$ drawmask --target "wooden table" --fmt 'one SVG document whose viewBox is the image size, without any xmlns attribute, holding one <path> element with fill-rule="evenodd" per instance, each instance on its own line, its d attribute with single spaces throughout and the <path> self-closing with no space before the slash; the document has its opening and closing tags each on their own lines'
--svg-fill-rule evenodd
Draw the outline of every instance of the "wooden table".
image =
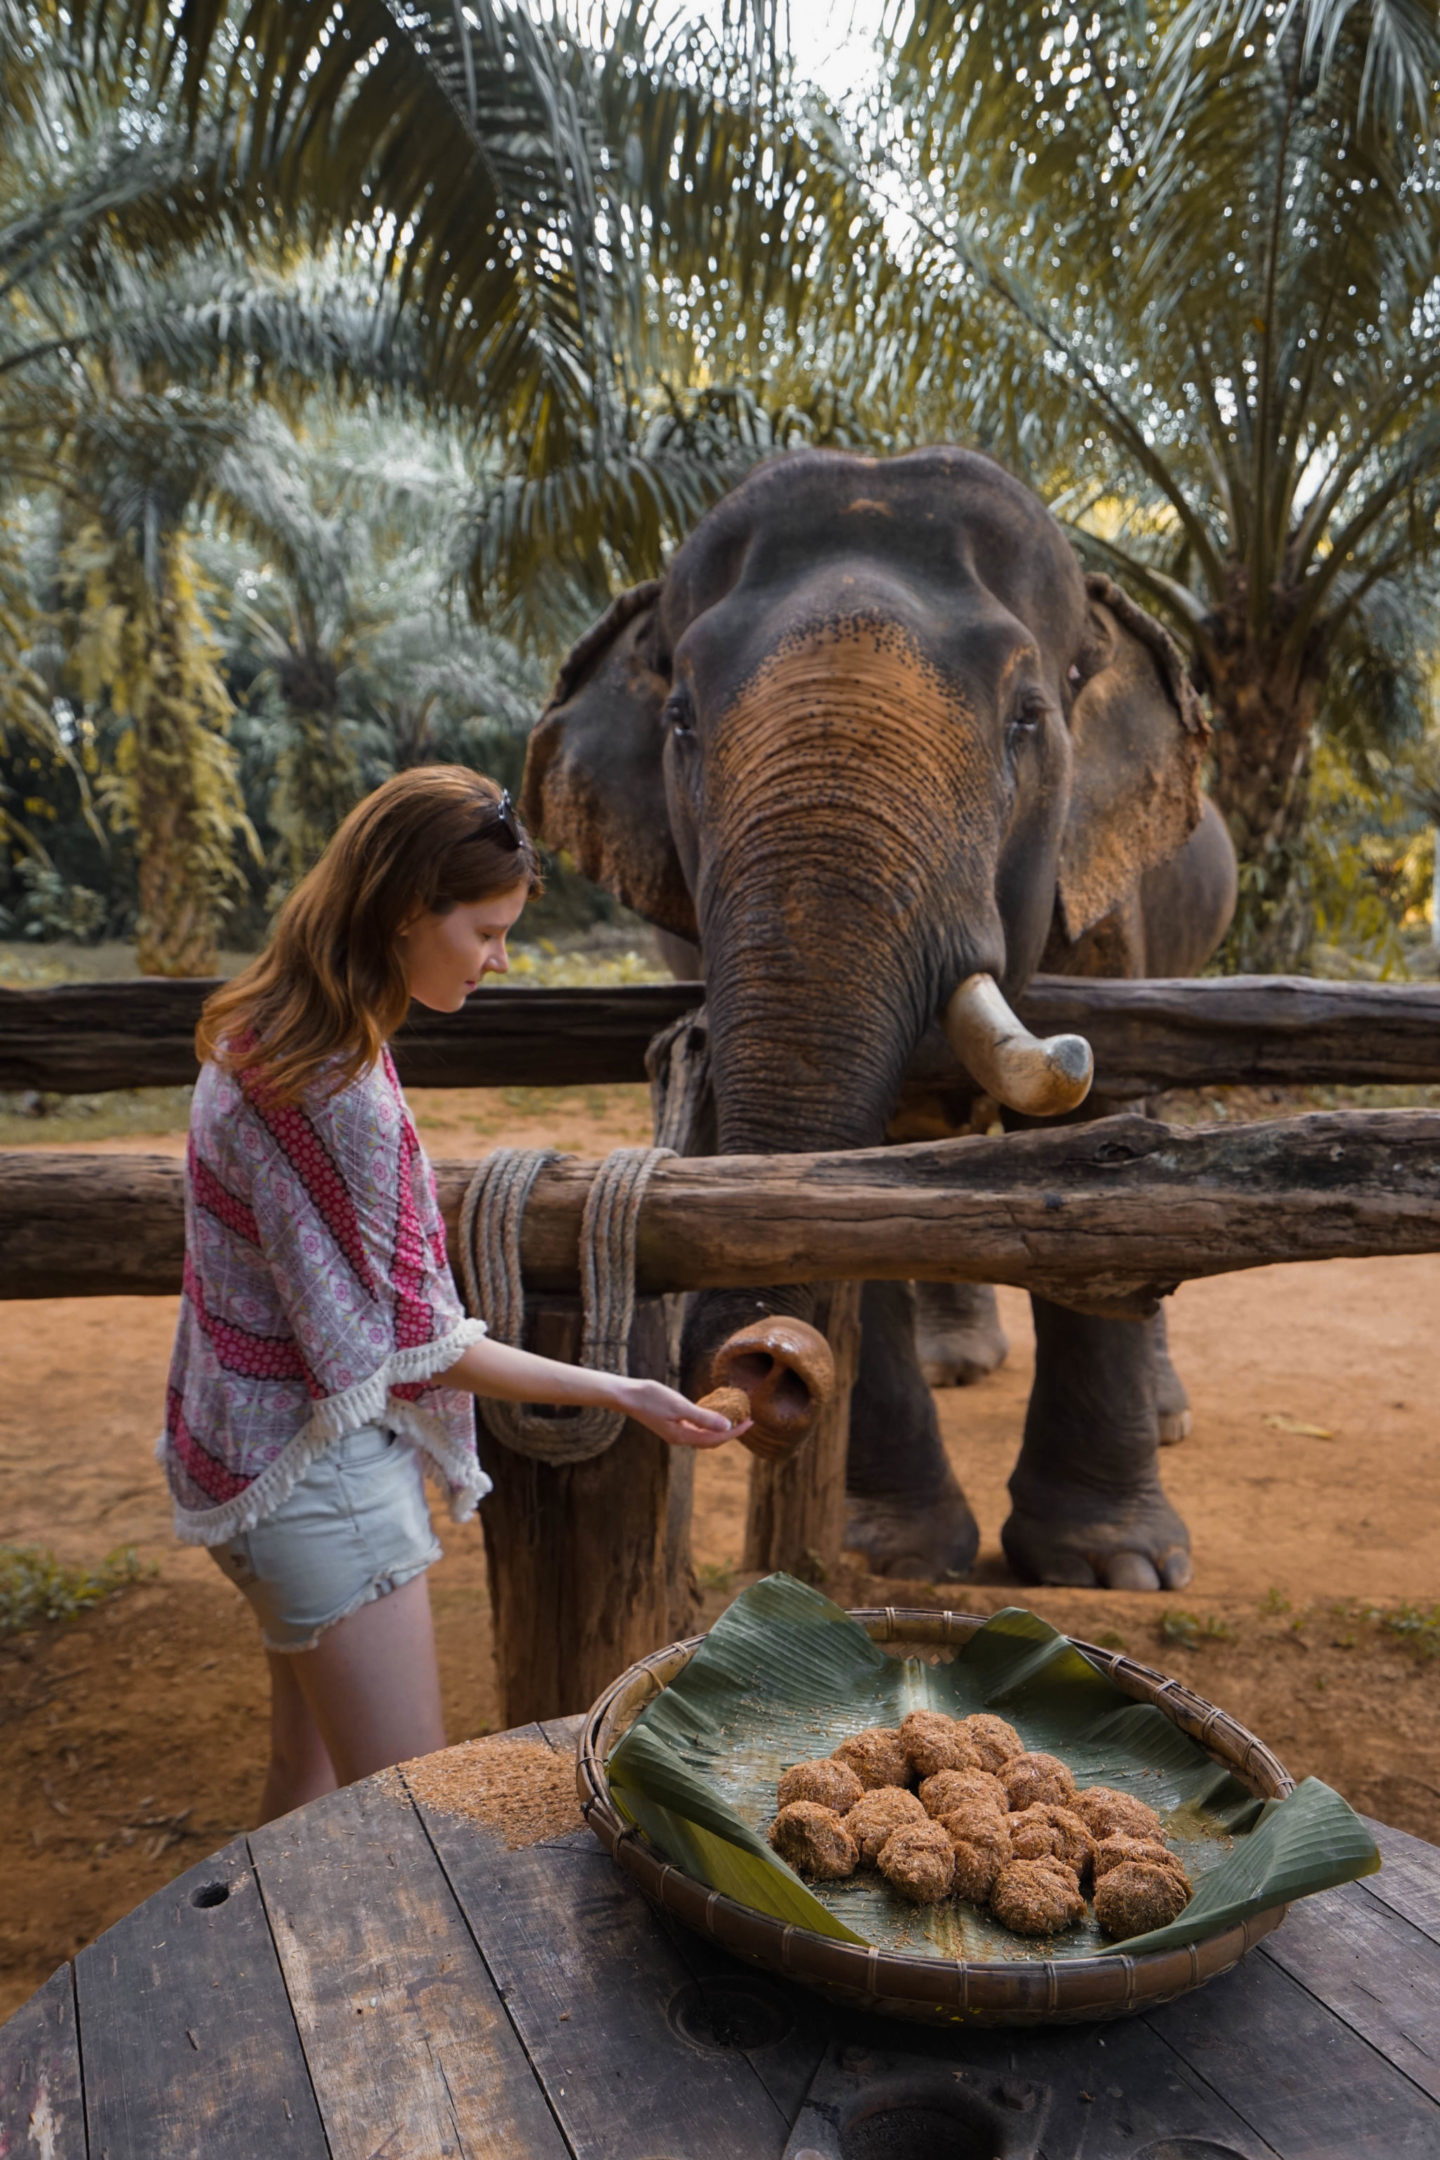
<svg viewBox="0 0 1440 2160">
<path fill-rule="evenodd" d="M 585 1830 L 512 1852 L 483 1827 L 425 1809 L 393 1773 L 344 1790 L 230 1845 L 159 1892 L 60 1970 L 0 2032 L 0 2160 L 658 2160 L 965 2160 L 992 2153 L 1018 2160 L 1362 2160 L 1435 2160 L 1440 2154 L 1440 1849 L 1379 1825 L 1383 1873 L 1306 1902 L 1231 1974 L 1155 2012 L 1113 2024 L 1032 2032 L 935 2032 L 834 2012 L 813 1996 L 756 1974 L 655 1915 Z M 878 2077 L 912 2109 L 902 2124 L 839 2138 L 838 2112 Z M 975 2133 L 937 2128 L 926 2087 L 974 2111 Z M 578 1719 L 516 1733 L 568 1750 Z"/>
</svg>

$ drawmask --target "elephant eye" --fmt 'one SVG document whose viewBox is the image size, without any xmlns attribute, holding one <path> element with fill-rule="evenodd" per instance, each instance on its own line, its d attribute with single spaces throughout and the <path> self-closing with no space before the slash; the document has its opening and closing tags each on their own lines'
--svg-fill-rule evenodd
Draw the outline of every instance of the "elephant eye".
<svg viewBox="0 0 1440 2160">
<path fill-rule="evenodd" d="M 1012 713 L 1011 726 L 1019 730 L 1030 732 L 1040 727 L 1048 717 L 1049 704 L 1042 692 L 1032 689 L 1023 693 L 1017 701 Z"/>
<path fill-rule="evenodd" d="M 662 716 L 664 725 L 677 737 L 688 737 L 693 733 L 694 711 L 688 691 L 676 690 L 666 702 Z"/>
</svg>

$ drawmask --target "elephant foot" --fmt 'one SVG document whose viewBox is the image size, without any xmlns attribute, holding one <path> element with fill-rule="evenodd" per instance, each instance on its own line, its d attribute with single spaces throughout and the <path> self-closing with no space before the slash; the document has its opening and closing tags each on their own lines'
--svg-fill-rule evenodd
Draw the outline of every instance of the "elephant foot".
<svg viewBox="0 0 1440 2160">
<path fill-rule="evenodd" d="M 999 1368 L 1007 1358 L 1009 1343 L 1000 1322 L 994 1288 L 985 1284 L 914 1284 L 916 1348 L 924 1381 L 932 1388 L 971 1386 Z"/>
<path fill-rule="evenodd" d="M 1046 1490 L 1044 1511 L 1015 1506 L 1001 1533 L 1002 1545 L 1012 1568 L 1026 1581 L 1055 1585 L 1150 1591 L 1183 1589 L 1192 1578 L 1188 1531 L 1157 1485 L 1098 1508 L 1094 1489 L 1072 1490 L 1052 1485 Z"/>
<path fill-rule="evenodd" d="M 1187 1403 L 1183 1408 L 1168 1410 L 1162 1408 L 1159 1412 L 1159 1443 L 1163 1446 L 1175 1444 L 1188 1438 L 1193 1428 L 1193 1416 Z"/>
<path fill-rule="evenodd" d="M 980 1531 L 959 1487 L 953 1484 L 926 1498 L 903 1495 L 849 1496 L 844 1544 L 862 1554 L 873 1574 L 927 1582 L 958 1581 L 968 1578 L 978 1551 Z"/>
</svg>

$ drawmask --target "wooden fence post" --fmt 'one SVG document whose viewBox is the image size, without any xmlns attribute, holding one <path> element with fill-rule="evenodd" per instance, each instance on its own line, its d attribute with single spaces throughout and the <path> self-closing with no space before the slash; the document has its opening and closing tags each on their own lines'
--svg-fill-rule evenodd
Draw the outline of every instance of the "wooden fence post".
<svg viewBox="0 0 1440 2160">
<path fill-rule="evenodd" d="M 689 1561 L 689 1502 L 693 1460 L 631 1421 L 606 1453 L 572 1466 L 553 1466 L 506 1448 L 488 1431 L 482 1402 L 477 1404 L 480 1458 L 495 1487 L 479 1508 L 488 1564 L 503 1719 L 507 1727 L 586 1710 L 608 1682 L 638 1657 L 674 1639 L 688 1625 L 692 1583 Z M 528 1315 L 527 1346 L 543 1355 L 574 1361 L 581 1341 L 578 1299 L 536 1298 Z M 670 1330 L 664 1298 L 637 1300 L 629 1347 L 631 1373 L 664 1379 L 670 1375 Z"/>
<path fill-rule="evenodd" d="M 851 1394 L 858 1369 L 861 1285 L 855 1281 L 830 1285 L 829 1297 L 817 1296 L 814 1323 L 827 1337 L 835 1362 L 835 1388 L 809 1439 L 791 1456 L 778 1464 L 756 1458 L 751 1465 L 743 1567 L 746 1572 L 783 1570 L 819 1582 L 840 1562 L 845 1512 L 845 1478 Z"/>
</svg>

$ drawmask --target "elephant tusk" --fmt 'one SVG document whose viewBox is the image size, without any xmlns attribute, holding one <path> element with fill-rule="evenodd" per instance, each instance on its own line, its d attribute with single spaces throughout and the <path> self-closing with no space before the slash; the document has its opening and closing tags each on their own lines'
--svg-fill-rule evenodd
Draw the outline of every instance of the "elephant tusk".
<svg viewBox="0 0 1440 2160">
<path fill-rule="evenodd" d="M 1042 1040 L 1032 1035 L 1013 1012 L 993 977 L 984 972 L 971 975 L 952 995 L 944 1012 L 943 1028 L 954 1053 L 988 1095 L 1013 1110 L 1036 1117 L 1053 1116 L 1075 1109 L 1088 1095 L 1093 1075 L 1093 1056 L 1089 1044 L 1079 1035 L 1063 1034 Z"/>
</svg>

